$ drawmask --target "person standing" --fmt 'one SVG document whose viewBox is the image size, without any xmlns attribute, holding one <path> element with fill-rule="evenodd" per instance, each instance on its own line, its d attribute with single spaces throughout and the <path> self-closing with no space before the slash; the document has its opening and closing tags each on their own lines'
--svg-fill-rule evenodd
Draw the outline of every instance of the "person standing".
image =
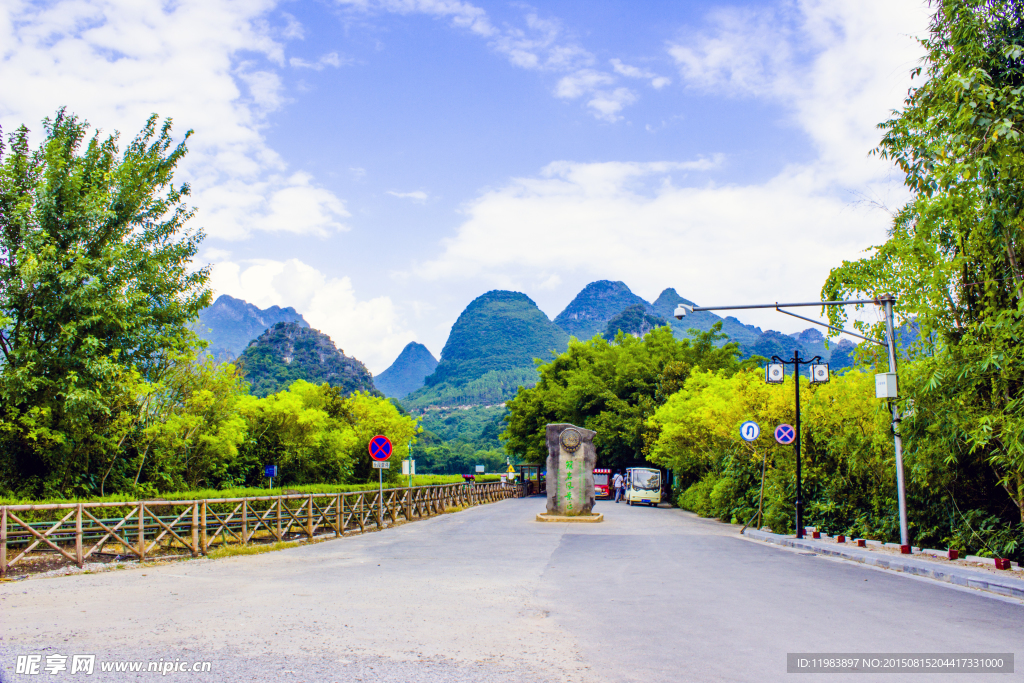
<svg viewBox="0 0 1024 683">
<path fill-rule="evenodd" d="M 615 503 L 618 503 L 620 499 L 624 492 L 624 480 L 621 472 L 617 472 L 613 478 L 613 485 L 615 489 Z"/>
</svg>

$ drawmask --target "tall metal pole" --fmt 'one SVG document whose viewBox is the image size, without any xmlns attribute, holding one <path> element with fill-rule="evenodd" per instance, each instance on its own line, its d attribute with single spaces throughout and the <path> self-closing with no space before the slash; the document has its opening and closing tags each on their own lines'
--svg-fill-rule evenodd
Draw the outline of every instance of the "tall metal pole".
<svg viewBox="0 0 1024 683">
<path fill-rule="evenodd" d="M 900 425 L 900 416 L 898 407 L 895 402 L 890 402 L 894 439 L 895 461 L 897 473 L 898 504 L 900 521 L 901 549 L 903 553 L 910 553 L 910 543 L 908 531 L 903 461 L 902 456 L 902 439 L 899 431 Z M 893 304 L 896 299 L 892 294 L 886 294 L 879 297 L 879 301 L 883 303 L 885 312 L 889 362 L 889 371 L 897 374 L 895 341 L 893 317 Z"/>
<path fill-rule="evenodd" d="M 896 297 L 891 294 L 884 294 L 876 299 L 866 300 L 845 300 L 783 303 L 735 306 L 711 306 L 701 307 L 678 304 L 675 317 L 681 320 L 688 312 L 775 308 L 778 312 L 786 313 L 836 331 L 852 335 L 880 345 L 887 346 L 889 357 L 890 372 L 897 373 L 893 315 L 893 307 Z M 801 316 L 780 309 L 792 307 L 860 305 L 858 304 L 875 304 L 883 307 L 885 312 L 887 333 L 887 344 Z M 897 471 L 898 501 L 900 520 L 902 553 L 911 553 L 907 522 L 906 504 L 902 453 L 902 441 L 899 431 L 900 415 L 896 405 L 891 402 L 892 420 Z M 798 535 L 802 535 L 802 514 L 800 496 L 799 419 L 799 400 L 797 414 L 797 507 Z M 797 396 L 799 392 L 799 383 L 797 379 Z"/>
<path fill-rule="evenodd" d="M 796 534 L 798 539 L 804 538 L 802 502 L 801 461 L 800 441 L 801 435 L 800 398 L 800 387 L 799 366 L 800 362 L 798 349 L 794 349 L 793 361 L 794 365 L 795 399 L 796 412 L 795 423 L 796 487 Z"/>
</svg>

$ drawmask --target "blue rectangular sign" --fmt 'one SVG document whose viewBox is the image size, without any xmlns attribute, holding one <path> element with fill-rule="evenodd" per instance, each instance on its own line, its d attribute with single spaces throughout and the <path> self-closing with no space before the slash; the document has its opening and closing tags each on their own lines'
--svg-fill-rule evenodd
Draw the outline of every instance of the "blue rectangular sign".
<svg viewBox="0 0 1024 683">
<path fill-rule="evenodd" d="M 278 472 L 278 466 L 274 465 L 266 465 L 265 468 L 265 476 L 269 478 L 276 477 Z"/>
</svg>

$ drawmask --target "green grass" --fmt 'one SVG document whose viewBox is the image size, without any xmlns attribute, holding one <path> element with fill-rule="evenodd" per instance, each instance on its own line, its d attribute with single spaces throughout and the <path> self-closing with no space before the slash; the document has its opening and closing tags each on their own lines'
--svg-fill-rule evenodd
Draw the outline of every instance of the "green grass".
<svg viewBox="0 0 1024 683">
<path fill-rule="evenodd" d="M 209 552 L 207 556 L 212 559 L 218 559 L 235 556 L 252 555 L 298 547 L 300 544 L 296 542 L 276 542 L 272 544 L 254 545 L 225 545 Z"/>
<path fill-rule="evenodd" d="M 377 483 L 363 484 L 316 484 L 275 487 L 272 492 L 269 488 L 241 487 L 222 489 L 206 489 L 187 491 L 161 493 L 157 496 L 147 499 L 176 500 L 197 500 L 223 498 L 233 498 L 278 495 L 288 492 L 309 493 L 338 493 L 375 490 L 379 487 Z M 116 494 L 102 497 L 98 496 L 66 499 L 35 499 L 0 496 L 0 505 L 37 505 L 86 502 L 126 502 L 137 501 L 140 497 L 130 494 Z M 412 486 L 422 486 L 463 483 L 462 475 L 417 475 L 412 478 Z M 407 485 L 407 477 L 401 476 L 399 481 L 392 483 L 385 483 L 385 487 L 403 487 Z M 495 481 L 499 479 L 499 475 L 478 475 L 477 481 Z"/>
</svg>

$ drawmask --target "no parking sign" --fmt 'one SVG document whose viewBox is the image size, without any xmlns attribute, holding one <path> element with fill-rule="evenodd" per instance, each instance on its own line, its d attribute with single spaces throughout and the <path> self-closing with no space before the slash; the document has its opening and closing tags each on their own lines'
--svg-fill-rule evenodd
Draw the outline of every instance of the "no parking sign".
<svg viewBox="0 0 1024 683">
<path fill-rule="evenodd" d="M 794 440 L 796 435 L 795 429 L 789 424 L 781 424 L 776 429 L 774 435 L 777 442 L 783 445 L 791 444 Z"/>
<path fill-rule="evenodd" d="M 385 436 L 381 435 L 377 435 L 370 440 L 368 449 L 371 457 L 376 461 L 385 461 L 389 459 L 392 454 L 393 449 L 391 441 Z"/>
</svg>

